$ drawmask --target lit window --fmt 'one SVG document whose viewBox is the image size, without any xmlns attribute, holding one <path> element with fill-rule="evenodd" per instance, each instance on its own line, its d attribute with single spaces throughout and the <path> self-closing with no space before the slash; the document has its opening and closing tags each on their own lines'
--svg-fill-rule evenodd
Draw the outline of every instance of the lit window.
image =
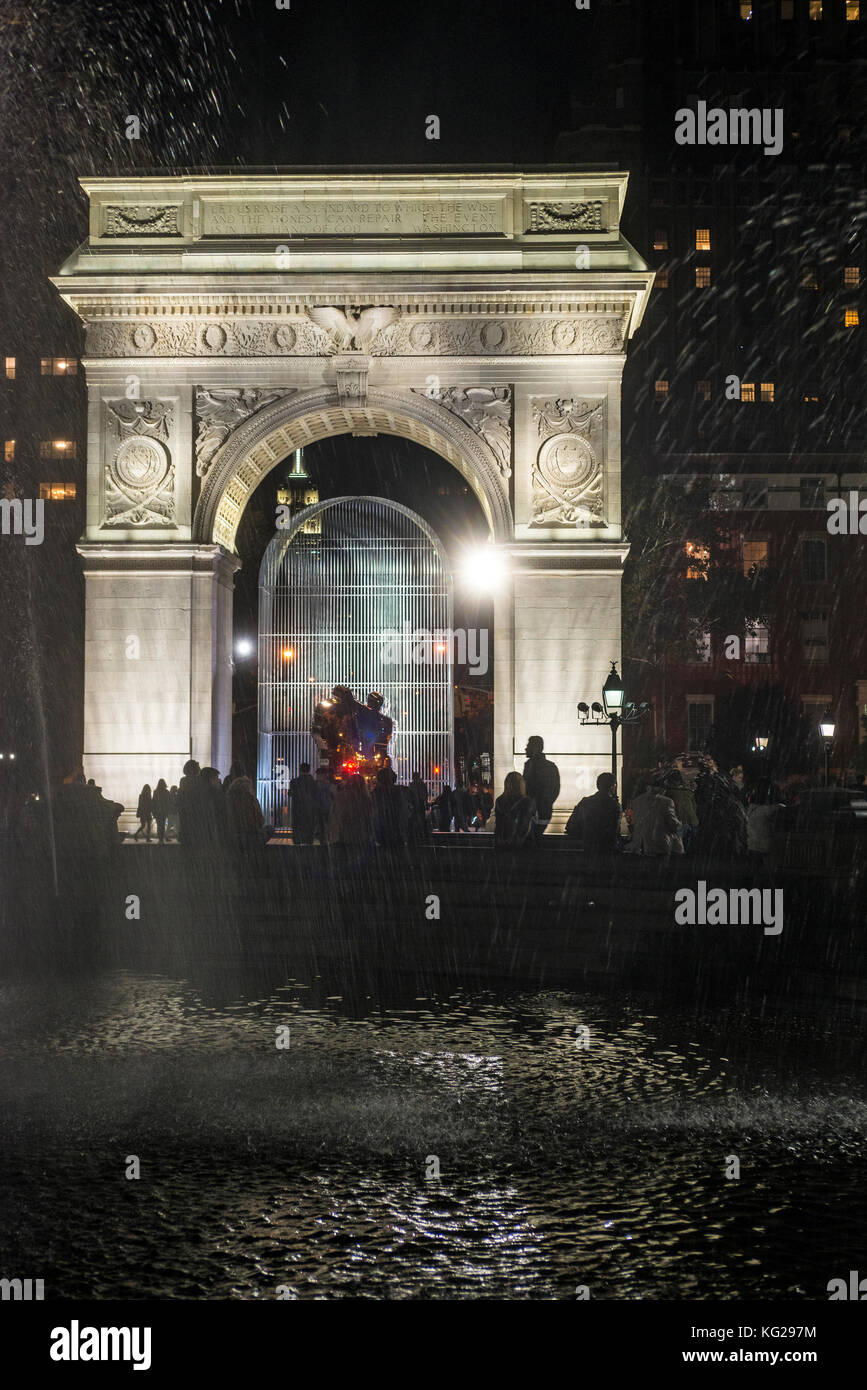
<svg viewBox="0 0 867 1390">
<path fill-rule="evenodd" d="M 860 3 L 856 0 L 847 0 L 846 7 L 846 20 L 849 22 L 856 22 L 860 20 Z"/>
<path fill-rule="evenodd" d="M 825 510 L 825 478 L 800 478 L 800 493 L 799 504 L 801 509 L 814 509 Z"/>
<path fill-rule="evenodd" d="M 755 384 L 751 382 L 742 382 L 740 390 L 740 398 L 742 402 L 755 403 Z"/>
<path fill-rule="evenodd" d="M 76 445 L 74 441 L 58 440 L 42 440 L 40 444 L 40 458 L 45 459 L 74 459 L 76 455 Z"/>
<path fill-rule="evenodd" d="M 653 250 L 669 250 L 668 231 L 664 228 L 658 228 L 654 231 L 653 244 Z"/>
<path fill-rule="evenodd" d="M 5 375 L 7 379 L 15 379 L 16 373 L 16 357 L 7 356 L 5 359 Z"/>
<path fill-rule="evenodd" d="M 822 0 L 809 0 L 809 17 L 811 21 L 821 21 L 823 8 Z"/>
<path fill-rule="evenodd" d="M 801 576 L 804 581 L 809 583 L 822 582 L 826 579 L 826 545 L 824 539 L 816 538 L 803 538 L 801 544 Z"/>
<path fill-rule="evenodd" d="M 5 462 L 13 462 L 15 455 L 15 439 L 5 440 L 4 447 L 4 458 Z"/>
<path fill-rule="evenodd" d="M 697 288 L 709 287 L 711 282 L 711 275 L 709 267 L 697 267 L 695 271 L 695 284 Z"/>
<path fill-rule="evenodd" d="M 656 273 L 656 276 L 654 284 L 655 288 L 661 289 L 665 289 L 669 288 L 669 273 L 668 268 L 659 268 Z"/>
<path fill-rule="evenodd" d="M 760 401 L 767 403 L 774 403 L 774 383 L 768 382 L 762 382 L 760 385 Z"/>
<path fill-rule="evenodd" d="M 818 290 L 818 281 L 815 267 L 811 266 L 804 266 L 801 272 L 801 288 L 814 291 Z"/>
<path fill-rule="evenodd" d="M 696 229 L 695 242 L 696 251 L 710 251 L 711 247 L 711 243 L 710 230 L 705 228 Z"/>
<path fill-rule="evenodd" d="M 854 266 L 848 266 L 844 268 L 844 285 L 847 287 L 856 288 L 860 286 L 860 267 Z"/>
<path fill-rule="evenodd" d="M 812 392 L 807 392 L 802 397 L 802 402 L 811 405 L 819 405 L 819 397 L 818 393 Z"/>
<path fill-rule="evenodd" d="M 72 483 L 52 483 L 40 483 L 39 488 L 40 499 L 55 501 L 56 500 L 67 500 L 76 498 L 76 485 Z"/>
<path fill-rule="evenodd" d="M 844 312 L 844 327 L 859 326 L 859 312 L 857 308 L 846 308 Z"/>
<path fill-rule="evenodd" d="M 751 625 L 751 629 L 746 632 L 744 642 L 744 661 L 748 664 L 768 664 L 770 660 L 769 637 L 769 629 L 763 624 L 756 622 Z"/>
<path fill-rule="evenodd" d="M 804 658 L 809 661 L 820 662 L 826 662 L 828 657 L 828 615 L 826 611 L 816 610 L 801 612 L 801 637 Z"/>
<path fill-rule="evenodd" d="M 749 578 L 753 569 L 766 568 L 768 561 L 768 542 L 764 540 L 743 540 L 743 572 L 745 577 Z"/>
<path fill-rule="evenodd" d="M 794 17 L 794 0 L 781 0 L 780 9 L 780 17 L 782 21 L 791 21 Z"/>
<path fill-rule="evenodd" d="M 661 399 L 667 397 L 669 392 L 669 384 L 668 380 L 661 379 L 655 381 L 655 396 Z"/>
<path fill-rule="evenodd" d="M 41 376 L 69 376 L 77 374 L 77 359 L 60 357 L 41 358 Z"/>
<path fill-rule="evenodd" d="M 704 750 L 713 723 L 714 703 L 714 696 L 704 697 L 687 697 L 687 731 L 688 751 L 700 752 Z"/>
<path fill-rule="evenodd" d="M 685 551 L 689 561 L 686 575 L 687 579 L 702 579 L 706 580 L 708 576 L 707 572 L 710 553 L 708 547 L 689 541 L 685 544 Z"/>
<path fill-rule="evenodd" d="M 740 17 L 742 21 L 749 21 L 752 17 L 752 5 L 751 0 L 746 0 L 746 3 L 739 3 Z"/>
<path fill-rule="evenodd" d="M 709 401 L 711 397 L 711 384 L 710 380 L 704 379 L 700 379 L 697 383 L 697 396 L 700 400 Z"/>
</svg>

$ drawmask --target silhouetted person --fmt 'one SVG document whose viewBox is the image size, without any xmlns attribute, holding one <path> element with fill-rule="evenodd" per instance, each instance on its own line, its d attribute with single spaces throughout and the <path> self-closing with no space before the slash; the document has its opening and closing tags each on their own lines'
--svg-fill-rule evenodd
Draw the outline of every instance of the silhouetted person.
<svg viewBox="0 0 867 1390">
<path fill-rule="evenodd" d="M 244 764 L 237 760 L 232 762 L 229 772 L 223 782 L 224 790 L 228 790 L 236 779 L 241 778 L 246 776 Z"/>
<path fill-rule="evenodd" d="M 475 812 L 475 808 L 472 797 L 462 782 L 457 782 L 454 792 L 454 820 L 456 832 L 468 832 Z"/>
<path fill-rule="evenodd" d="M 317 823 L 318 805 L 315 780 L 311 775 L 309 762 L 301 762 L 299 776 L 291 779 L 288 790 L 290 806 L 293 841 L 296 845 L 312 843 Z"/>
<path fill-rule="evenodd" d="M 327 823 L 336 792 L 336 787 L 327 768 L 319 767 L 315 775 L 315 789 L 314 794 L 316 813 L 316 820 L 314 836 L 322 844 L 327 843 Z"/>
<path fill-rule="evenodd" d="M 531 847 L 535 843 L 536 807 L 534 800 L 528 796 L 525 780 L 518 772 L 514 771 L 506 775 L 503 794 L 497 798 L 494 808 L 495 820 L 495 849 L 518 849 Z"/>
<path fill-rule="evenodd" d="M 177 810 L 181 843 L 191 849 L 197 849 L 202 843 L 204 838 L 202 785 L 200 767 L 197 761 L 191 759 L 184 764 L 183 773 L 177 792 Z"/>
<path fill-rule="evenodd" d="M 455 812 L 454 794 L 448 784 L 444 784 L 439 796 L 433 802 L 434 827 L 443 832 L 449 832 Z"/>
<path fill-rule="evenodd" d="M 406 800 L 407 816 L 407 835 L 410 842 L 417 843 L 423 840 L 427 833 L 428 792 L 426 785 L 418 771 L 413 771 L 410 783 L 402 789 Z"/>
<path fill-rule="evenodd" d="M 369 847 L 373 840 L 373 820 L 370 799 L 364 779 L 358 775 L 351 775 L 338 785 L 328 822 L 327 833 L 329 844 L 362 847 Z"/>
<path fill-rule="evenodd" d="M 142 832 L 146 830 L 146 840 L 150 841 L 153 815 L 152 810 L 152 795 L 150 785 L 145 783 L 139 795 L 136 813 L 140 823 L 139 828 L 132 837 L 137 840 Z"/>
<path fill-rule="evenodd" d="M 675 769 L 667 774 L 664 781 L 664 792 L 672 800 L 677 818 L 681 828 L 681 837 L 685 854 L 691 852 L 699 822 L 694 793 L 687 787 L 679 770 Z"/>
<path fill-rule="evenodd" d="M 170 789 L 171 809 L 168 816 L 166 832 L 167 838 L 173 835 L 176 841 L 180 839 L 178 809 L 178 787 L 174 784 Z"/>
<path fill-rule="evenodd" d="M 633 803 L 634 826 L 632 847 L 635 852 L 651 857 L 683 854 L 683 847 L 679 832 L 679 824 L 671 798 L 665 795 L 660 786 L 650 786 L 641 794 L 635 797 Z"/>
<path fill-rule="evenodd" d="M 523 772 L 527 795 L 535 802 L 537 819 L 534 831 L 537 840 L 541 839 L 551 818 L 554 803 L 557 799 L 560 791 L 560 779 L 558 767 L 545 757 L 543 739 L 539 736 L 533 736 L 528 739 L 526 747 L 527 760 Z"/>
<path fill-rule="evenodd" d="M 245 776 L 235 776 L 225 794 L 230 834 L 237 850 L 243 855 L 248 855 L 261 845 L 264 816 L 259 802 L 255 794 L 251 779 Z"/>
<path fill-rule="evenodd" d="M 229 838 L 229 829 L 228 808 L 226 802 L 227 795 L 223 788 L 219 772 L 216 768 L 206 767 L 201 770 L 200 779 L 201 783 L 203 820 L 203 845 L 213 854 L 219 855 L 226 846 Z"/>
<path fill-rule="evenodd" d="M 158 782 L 154 791 L 152 801 L 152 808 L 159 843 L 165 843 L 165 833 L 167 820 L 171 813 L 173 806 L 172 799 L 165 781 L 162 777 Z"/>
<path fill-rule="evenodd" d="M 608 854 L 619 848 L 620 807 L 617 798 L 617 782 L 612 773 L 601 773 L 596 780 L 597 793 L 583 798 L 573 809 L 566 827 L 565 833 L 568 838 L 580 843 L 585 853 L 596 854 Z"/>
<path fill-rule="evenodd" d="M 406 842 L 405 802 L 402 790 L 396 786 L 396 777 L 391 768 L 381 768 L 376 775 L 376 783 L 371 798 L 374 820 L 374 832 L 376 840 L 380 847 L 391 849 L 402 847 Z"/>
</svg>

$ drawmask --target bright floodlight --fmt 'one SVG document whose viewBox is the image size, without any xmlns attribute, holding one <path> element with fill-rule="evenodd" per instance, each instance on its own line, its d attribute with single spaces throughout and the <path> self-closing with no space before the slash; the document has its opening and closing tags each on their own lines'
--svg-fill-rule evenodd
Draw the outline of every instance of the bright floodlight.
<svg viewBox="0 0 867 1390">
<path fill-rule="evenodd" d="M 589 715 L 590 710 L 588 704 L 585 702 L 579 702 L 577 706 L 580 715 L 584 716 Z"/>
<path fill-rule="evenodd" d="M 253 651 L 253 644 L 251 640 L 242 637 L 236 644 L 236 652 L 238 656 L 245 657 L 251 655 Z"/>
<path fill-rule="evenodd" d="M 603 698 L 606 715 L 618 714 L 623 710 L 625 694 L 623 683 L 616 669 L 616 663 L 612 662 L 611 670 L 603 687 Z"/>
<path fill-rule="evenodd" d="M 460 572 L 465 584 L 479 592 L 493 592 L 502 589 L 508 574 L 508 566 L 506 558 L 495 546 L 485 545 L 465 552 L 460 565 Z"/>
</svg>

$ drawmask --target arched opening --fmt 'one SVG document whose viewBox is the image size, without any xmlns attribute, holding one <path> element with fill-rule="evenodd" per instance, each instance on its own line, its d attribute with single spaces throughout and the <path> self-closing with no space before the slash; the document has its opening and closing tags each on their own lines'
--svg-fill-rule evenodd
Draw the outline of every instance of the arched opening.
<svg viewBox="0 0 867 1390">
<path fill-rule="evenodd" d="M 362 436 L 391 435 L 414 441 L 440 455 L 459 471 L 478 498 L 492 540 L 506 542 L 514 535 L 508 491 L 510 461 L 501 451 L 498 455 L 484 437 L 446 407 L 416 391 L 397 392 L 371 391 L 365 405 L 342 404 L 334 387 L 311 391 L 277 391 L 268 393 L 273 399 L 244 418 L 208 459 L 194 520 L 194 538 L 203 543 L 218 543 L 231 552 L 235 549 L 237 532 L 247 503 L 262 479 L 294 451 L 331 436 L 350 434 Z"/>
<path fill-rule="evenodd" d="M 434 791 L 453 781 L 452 580 L 446 551 L 427 523 L 409 508 L 380 497 L 339 497 L 305 507 L 269 541 L 260 569 L 258 659 L 258 795 L 267 818 L 279 827 L 287 821 L 287 786 L 305 761 L 315 769 L 320 759 L 311 731 L 317 707 L 330 699 L 334 686 L 347 686 L 362 704 L 371 692 L 381 693 L 394 727 L 388 751 L 399 780 L 405 783 L 416 769 Z"/>
</svg>

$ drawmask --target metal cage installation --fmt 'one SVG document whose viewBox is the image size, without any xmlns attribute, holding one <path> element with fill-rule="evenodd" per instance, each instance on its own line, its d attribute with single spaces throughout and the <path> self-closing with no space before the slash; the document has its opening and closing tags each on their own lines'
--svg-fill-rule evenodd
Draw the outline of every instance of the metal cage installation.
<svg viewBox="0 0 867 1390">
<path fill-rule="evenodd" d="M 424 520 L 406 507 L 380 498 L 343 497 L 315 503 L 296 514 L 267 546 L 259 575 L 258 794 L 266 819 L 279 826 L 287 823 L 286 788 L 304 760 L 315 770 L 319 759 L 310 731 L 316 704 L 330 696 L 334 685 L 348 686 L 362 704 L 370 692 L 380 691 L 395 727 L 389 751 L 399 782 L 407 782 L 416 769 L 433 790 L 453 781 L 453 588 L 448 558 L 438 538 Z M 311 534 L 304 526 L 318 515 L 322 534 Z"/>
</svg>

